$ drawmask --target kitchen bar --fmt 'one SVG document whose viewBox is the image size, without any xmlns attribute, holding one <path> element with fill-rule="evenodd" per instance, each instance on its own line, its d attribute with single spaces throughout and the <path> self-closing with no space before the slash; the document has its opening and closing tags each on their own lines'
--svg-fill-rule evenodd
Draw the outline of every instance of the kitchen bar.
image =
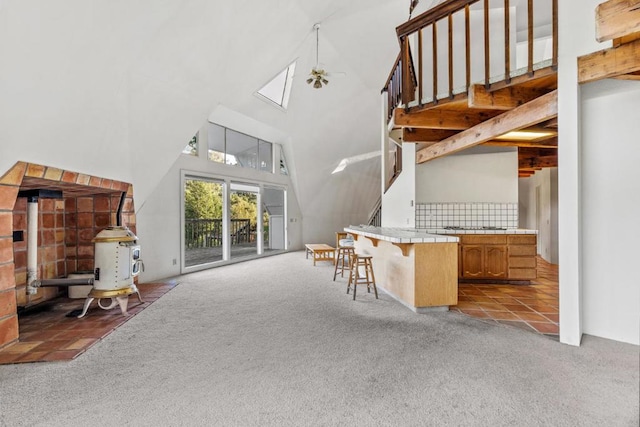
<svg viewBox="0 0 640 427">
<path fill-rule="evenodd" d="M 350 226 L 343 229 L 354 236 L 356 253 L 373 255 L 373 265 L 377 286 L 415 312 L 447 311 L 450 305 L 457 305 L 458 289 L 458 237 L 454 236 L 440 235 L 401 229 L 364 226 Z"/>
</svg>

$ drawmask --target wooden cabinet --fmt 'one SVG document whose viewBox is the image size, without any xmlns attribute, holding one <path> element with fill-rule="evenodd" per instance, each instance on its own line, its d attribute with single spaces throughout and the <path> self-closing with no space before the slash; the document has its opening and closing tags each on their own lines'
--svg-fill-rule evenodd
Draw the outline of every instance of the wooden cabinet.
<svg viewBox="0 0 640 427">
<path fill-rule="evenodd" d="M 470 279 L 522 280 L 529 280 L 537 278 L 536 267 L 536 235 L 457 235 L 460 239 L 459 250 L 459 278 Z"/>
<path fill-rule="evenodd" d="M 467 278 L 505 278 L 507 275 L 507 247 L 504 245 L 461 245 L 462 269 L 462 277 Z"/>
</svg>

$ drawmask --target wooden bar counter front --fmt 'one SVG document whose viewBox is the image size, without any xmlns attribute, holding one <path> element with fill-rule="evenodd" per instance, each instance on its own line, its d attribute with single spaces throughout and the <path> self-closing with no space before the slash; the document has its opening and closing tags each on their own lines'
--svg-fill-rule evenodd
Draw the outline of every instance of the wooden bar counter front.
<svg viewBox="0 0 640 427">
<path fill-rule="evenodd" d="M 345 228 L 345 231 L 354 236 L 356 253 L 373 255 L 373 264 L 377 285 L 406 306 L 416 312 L 447 311 L 450 305 L 456 305 L 458 293 L 458 238 L 454 236 L 445 236 L 398 229 L 374 227 L 352 227 Z"/>
</svg>

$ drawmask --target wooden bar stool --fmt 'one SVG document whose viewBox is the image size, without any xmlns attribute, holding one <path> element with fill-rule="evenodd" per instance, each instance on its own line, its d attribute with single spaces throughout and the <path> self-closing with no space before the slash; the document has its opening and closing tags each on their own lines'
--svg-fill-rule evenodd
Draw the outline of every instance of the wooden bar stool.
<svg viewBox="0 0 640 427">
<path fill-rule="evenodd" d="M 344 277 L 344 271 L 350 271 L 351 267 L 351 258 L 354 253 L 354 249 L 353 245 L 349 246 L 338 246 L 336 254 L 335 265 L 334 272 L 333 281 L 335 281 L 338 271 L 342 272 L 341 273 L 341 277 Z"/>
<path fill-rule="evenodd" d="M 378 298 L 377 288 L 376 286 L 372 263 L 372 256 L 366 255 L 360 255 L 355 253 L 351 255 L 351 267 L 349 275 L 349 279 L 347 289 L 347 295 L 353 285 L 353 301 L 356 297 L 356 288 L 358 284 L 367 284 L 367 292 L 370 292 L 372 286 L 377 300 Z M 360 274 L 360 267 L 364 269 L 364 274 Z"/>
</svg>

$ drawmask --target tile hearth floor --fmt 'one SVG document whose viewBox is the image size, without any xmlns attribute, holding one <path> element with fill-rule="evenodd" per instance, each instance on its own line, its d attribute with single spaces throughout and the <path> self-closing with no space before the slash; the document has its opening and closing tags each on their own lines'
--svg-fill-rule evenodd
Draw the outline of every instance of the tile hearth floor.
<svg viewBox="0 0 640 427">
<path fill-rule="evenodd" d="M 82 308 L 85 300 L 79 299 L 58 298 L 50 302 L 19 315 L 19 339 L 17 343 L 8 346 L 0 350 L 0 364 L 54 361 L 67 361 L 73 359 L 79 355 L 154 302 L 178 284 L 172 281 L 165 283 L 157 283 L 139 284 L 138 288 L 144 302 L 140 303 L 135 295 L 130 296 L 128 310 L 129 316 L 122 316 L 119 307 L 109 310 L 103 310 L 98 307 L 96 301 L 92 303 L 85 317 L 79 319 L 75 317 L 65 317 L 68 313 Z"/>
<path fill-rule="evenodd" d="M 558 265 L 550 264 L 538 256 L 538 278 L 529 285 L 478 284 L 464 283 L 459 284 L 458 298 L 459 302 L 457 306 L 450 307 L 452 311 L 457 311 L 473 317 L 514 327 L 542 334 L 558 340 L 559 329 L 558 276 Z"/>
</svg>

